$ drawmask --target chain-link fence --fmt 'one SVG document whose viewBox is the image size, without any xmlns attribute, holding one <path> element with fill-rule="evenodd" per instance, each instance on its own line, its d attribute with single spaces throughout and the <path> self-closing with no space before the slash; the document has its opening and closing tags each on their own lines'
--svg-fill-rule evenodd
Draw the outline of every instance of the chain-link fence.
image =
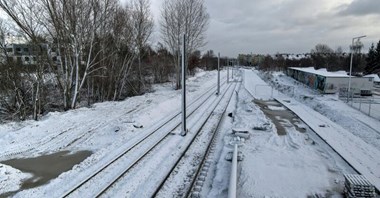
<svg viewBox="0 0 380 198">
<path fill-rule="evenodd" d="M 352 107 L 376 119 L 380 120 L 380 96 L 378 95 L 367 96 L 363 96 L 359 94 L 355 94 L 352 92 L 348 93 L 347 90 L 340 90 L 339 95 L 339 99 L 340 99 L 348 104 Z"/>
</svg>

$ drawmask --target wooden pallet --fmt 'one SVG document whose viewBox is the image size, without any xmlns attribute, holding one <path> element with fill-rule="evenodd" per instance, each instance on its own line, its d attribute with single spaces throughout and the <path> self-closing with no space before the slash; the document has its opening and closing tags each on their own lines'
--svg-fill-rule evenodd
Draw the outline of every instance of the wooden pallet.
<svg viewBox="0 0 380 198">
<path fill-rule="evenodd" d="M 376 197 L 375 188 L 364 176 L 355 174 L 346 174 L 344 175 L 345 179 L 345 193 L 347 197 L 351 198 L 374 198 Z"/>
</svg>

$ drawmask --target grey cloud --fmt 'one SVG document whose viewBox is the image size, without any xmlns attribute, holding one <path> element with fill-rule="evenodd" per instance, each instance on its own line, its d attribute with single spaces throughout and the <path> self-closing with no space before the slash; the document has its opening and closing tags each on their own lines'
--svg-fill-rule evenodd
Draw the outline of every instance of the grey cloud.
<svg viewBox="0 0 380 198">
<path fill-rule="evenodd" d="M 352 3 L 341 6 L 339 14 L 342 15 L 353 15 L 357 16 L 368 15 L 374 14 L 372 15 L 380 15 L 380 1 L 378 0 L 354 0 Z"/>
<path fill-rule="evenodd" d="M 208 43 L 202 50 L 212 49 L 216 52 L 220 52 L 223 55 L 235 56 L 240 53 L 274 53 L 278 52 L 295 53 L 302 53 L 309 52 L 317 43 L 325 43 L 334 49 L 340 45 L 347 51 L 352 37 L 359 35 L 366 34 L 367 38 L 362 40 L 367 48 L 366 42 L 378 42 L 380 31 L 380 15 L 369 15 L 371 16 L 358 15 L 351 17 L 344 16 L 340 13 L 344 10 L 349 10 L 349 7 L 354 6 L 356 1 L 360 3 L 371 2 L 368 0 L 356 0 L 351 4 L 345 5 L 346 0 L 239 0 L 205 0 L 206 5 L 211 18 L 207 37 Z M 163 0 L 152 0 L 156 10 L 154 16 L 159 18 L 159 6 Z M 372 0 L 372 3 L 380 2 L 380 0 Z M 375 3 L 370 6 L 376 7 Z"/>
</svg>

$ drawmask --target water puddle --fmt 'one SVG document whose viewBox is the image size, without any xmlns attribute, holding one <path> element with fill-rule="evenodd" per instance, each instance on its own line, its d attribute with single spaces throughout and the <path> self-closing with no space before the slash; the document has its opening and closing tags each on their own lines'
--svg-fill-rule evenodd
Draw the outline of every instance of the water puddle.
<svg viewBox="0 0 380 198">
<path fill-rule="evenodd" d="M 56 178 L 62 173 L 71 170 L 74 165 L 78 164 L 93 153 L 90 151 L 81 151 L 74 153 L 70 153 L 70 151 L 63 151 L 55 153 L 32 158 L 13 159 L 5 161 L 0 162 L 1 164 L 5 164 L 10 166 L 23 172 L 33 174 L 33 177 L 23 181 L 22 182 L 19 190 L 5 193 L 0 195 L 0 197 L 6 197 L 11 196 L 20 191 L 36 187 L 43 185 L 47 183 L 52 179 Z"/>
<path fill-rule="evenodd" d="M 253 103 L 257 104 L 267 117 L 270 118 L 276 127 L 277 131 L 277 134 L 281 136 L 287 134 L 286 129 L 286 127 L 290 127 L 287 121 L 288 121 L 295 127 L 297 131 L 303 133 L 307 130 L 306 129 L 302 127 L 298 127 L 301 122 L 301 121 L 295 114 L 276 101 L 272 100 L 267 101 L 265 100 L 259 100 L 255 99 Z"/>
</svg>

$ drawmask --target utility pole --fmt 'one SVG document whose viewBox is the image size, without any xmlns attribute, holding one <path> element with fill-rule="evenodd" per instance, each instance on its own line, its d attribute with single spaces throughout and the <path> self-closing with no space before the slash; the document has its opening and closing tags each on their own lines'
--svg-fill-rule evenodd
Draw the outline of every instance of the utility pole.
<svg viewBox="0 0 380 198">
<path fill-rule="evenodd" d="M 231 76 L 233 80 L 234 78 L 234 68 L 236 63 L 234 60 L 233 63 L 231 70 Z"/>
<path fill-rule="evenodd" d="M 218 74 L 217 79 L 218 77 L 217 82 L 217 87 L 218 85 L 217 90 L 217 95 L 221 94 L 220 93 L 220 53 L 218 53 Z"/>
<path fill-rule="evenodd" d="M 176 74 L 178 78 L 177 79 L 176 85 L 176 89 L 180 89 L 181 87 L 181 83 L 180 85 L 181 80 L 179 79 L 180 77 L 181 60 L 181 52 L 180 43 L 181 39 L 179 37 L 178 40 L 178 47 L 177 51 L 178 59 L 178 67 L 177 74 Z"/>
<path fill-rule="evenodd" d="M 186 38 L 184 33 L 182 43 L 182 49 L 182 130 L 181 135 L 184 136 L 185 136 L 187 132 L 186 123 L 186 64 L 185 58 L 186 54 Z"/>
<path fill-rule="evenodd" d="M 229 59 L 227 59 L 227 83 L 229 83 Z"/>
<path fill-rule="evenodd" d="M 250 66 L 253 66 L 253 53 L 251 51 L 250 62 Z"/>
</svg>

